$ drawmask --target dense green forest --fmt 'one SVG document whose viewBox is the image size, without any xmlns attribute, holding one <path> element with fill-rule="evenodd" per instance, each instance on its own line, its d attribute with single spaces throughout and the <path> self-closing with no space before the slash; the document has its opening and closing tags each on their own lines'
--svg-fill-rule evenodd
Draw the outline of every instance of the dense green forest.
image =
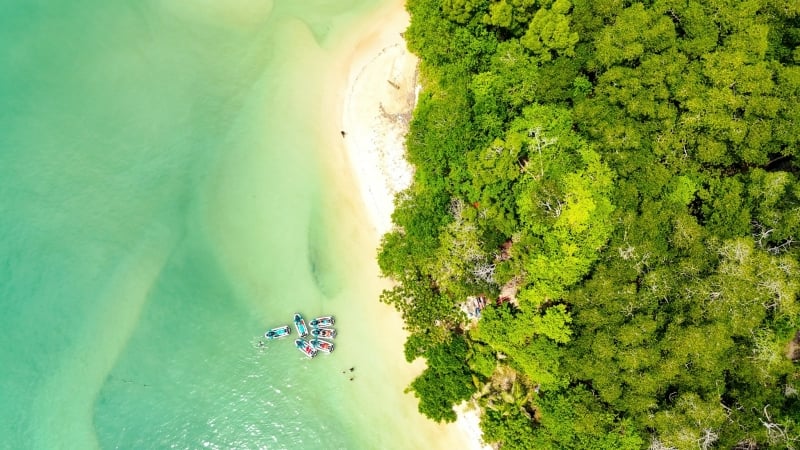
<svg viewBox="0 0 800 450">
<path fill-rule="evenodd" d="M 800 2 L 793 0 L 407 0 L 412 22 L 405 35 L 409 48 L 421 58 L 422 91 L 407 138 L 407 156 L 416 168 L 414 185 L 396 199 L 395 229 L 383 238 L 378 258 L 382 272 L 399 282 L 381 298 L 402 312 L 408 332 L 406 359 L 426 358 L 428 367 L 408 388 L 419 398 L 419 411 L 437 421 L 454 421 L 453 405 L 472 398 L 478 401 L 485 440 L 507 449 L 800 448 L 800 184 Z M 471 320 L 460 306 L 477 298 L 488 301 L 478 320 Z"/>
</svg>

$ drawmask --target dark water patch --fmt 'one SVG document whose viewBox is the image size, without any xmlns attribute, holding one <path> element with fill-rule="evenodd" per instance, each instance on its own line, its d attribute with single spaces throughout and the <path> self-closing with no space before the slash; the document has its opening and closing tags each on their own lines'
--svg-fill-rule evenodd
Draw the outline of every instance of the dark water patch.
<svg viewBox="0 0 800 450">
<path fill-rule="evenodd" d="M 303 448 L 316 449 L 339 448 L 355 448 L 349 431 L 344 431 L 335 411 L 329 414 L 315 410 L 321 396 L 320 375 L 326 372 L 326 360 L 309 360 L 296 351 L 291 340 L 271 341 L 258 348 L 253 347 L 253 331 L 263 326 L 236 296 L 233 281 L 220 277 L 222 269 L 215 260 L 213 251 L 195 236 L 184 241 L 179 250 L 173 254 L 154 287 L 135 333 L 105 382 L 96 400 L 94 422 L 102 448 Z"/>
<path fill-rule="evenodd" d="M 299 2 L 292 0 L 276 0 L 275 10 L 281 15 L 293 16 L 305 25 L 320 48 L 328 48 L 334 31 L 341 30 L 343 22 L 358 14 L 363 14 L 379 5 L 382 0 L 311 0 L 303 2 Z"/>
<path fill-rule="evenodd" d="M 308 238 L 308 256 L 309 268 L 316 287 L 325 298 L 334 298 L 343 290 L 342 272 L 338 267 L 342 265 L 347 265 L 347 261 L 340 258 L 335 258 L 330 243 L 326 240 L 331 238 L 330 228 L 326 224 L 326 219 L 317 200 L 311 210 L 309 223 Z"/>
<path fill-rule="evenodd" d="M 184 240 L 170 258 L 148 295 L 148 301 L 134 333 L 102 387 L 94 405 L 94 421 L 102 448 L 122 448 L 159 447 L 177 443 L 182 447 L 199 448 L 201 437 L 207 437 L 207 422 L 225 396 L 215 395 L 214 390 L 224 391 L 241 359 L 249 353 L 248 339 L 258 325 L 236 299 L 229 283 L 224 277 L 212 254 L 197 235 Z"/>
</svg>

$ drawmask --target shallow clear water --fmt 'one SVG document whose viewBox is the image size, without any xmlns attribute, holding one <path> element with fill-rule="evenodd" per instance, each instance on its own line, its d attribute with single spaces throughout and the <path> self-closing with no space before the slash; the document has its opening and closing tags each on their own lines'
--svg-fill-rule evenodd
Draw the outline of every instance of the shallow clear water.
<svg viewBox="0 0 800 450">
<path fill-rule="evenodd" d="M 407 432 L 410 423 L 399 417 L 413 413 L 413 401 L 397 392 L 403 384 L 386 384 L 401 344 L 389 342 L 391 357 L 370 354 L 370 336 L 381 332 L 368 320 L 376 313 L 375 286 L 361 286 L 358 273 L 375 278 L 370 249 L 351 256 L 352 247 L 364 244 L 342 210 L 353 207 L 351 201 L 338 199 L 329 184 L 319 123 L 326 118 L 317 101 L 324 94 L 323 77 L 337 37 L 378 5 L 379 0 L 230 0 L 157 0 L 138 2 L 8 0 L 0 6 L 0 266 L 0 430 L 4 448 L 412 448 L 423 445 L 424 435 Z M 288 340 L 257 347 L 258 335 L 266 328 L 288 323 L 296 310 L 309 315 L 336 313 L 343 334 L 333 355 L 307 362 Z M 358 363 L 353 382 L 347 369 Z"/>
</svg>

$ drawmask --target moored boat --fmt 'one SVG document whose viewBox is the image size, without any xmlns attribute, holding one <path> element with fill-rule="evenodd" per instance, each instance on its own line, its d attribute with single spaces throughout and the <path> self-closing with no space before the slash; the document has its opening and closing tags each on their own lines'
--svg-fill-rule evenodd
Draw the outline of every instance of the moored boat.
<svg viewBox="0 0 800 450">
<path fill-rule="evenodd" d="M 303 339 L 296 339 L 295 342 L 297 348 L 308 357 L 312 358 L 317 355 L 317 351 L 311 343 Z"/>
<path fill-rule="evenodd" d="M 264 336 L 268 339 L 275 339 L 285 337 L 290 335 L 291 331 L 290 327 L 287 325 L 279 327 L 273 328 L 267 331 Z"/>
<path fill-rule="evenodd" d="M 308 335 L 308 329 L 304 320 L 301 314 L 297 313 L 294 316 L 294 324 L 297 330 L 300 337 L 304 337 Z"/>
<path fill-rule="evenodd" d="M 334 349 L 334 344 L 330 342 L 320 339 L 312 339 L 311 342 L 312 346 L 317 350 L 327 353 L 331 353 Z"/>
<path fill-rule="evenodd" d="M 318 338 L 336 338 L 336 330 L 332 328 L 315 328 L 310 331 L 312 335 Z"/>
<path fill-rule="evenodd" d="M 315 328 L 324 327 L 332 327 L 334 324 L 334 316 L 322 316 L 314 319 L 309 322 L 310 325 Z"/>
</svg>

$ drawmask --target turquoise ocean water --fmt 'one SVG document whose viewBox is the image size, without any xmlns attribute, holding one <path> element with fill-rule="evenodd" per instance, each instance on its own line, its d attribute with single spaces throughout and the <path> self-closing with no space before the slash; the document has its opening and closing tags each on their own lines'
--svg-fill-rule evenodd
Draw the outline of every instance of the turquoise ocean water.
<svg viewBox="0 0 800 450">
<path fill-rule="evenodd" d="M 0 448 L 75 449 L 108 448 L 416 448 L 422 439 L 391 411 L 395 404 L 412 405 L 396 385 L 382 385 L 393 364 L 369 354 L 370 307 L 352 307 L 355 302 L 374 302 L 374 290 L 359 286 L 357 270 L 371 265 L 360 256 L 348 261 L 349 244 L 358 245 L 358 232 L 340 223 L 346 205 L 329 186 L 319 124 L 325 114 L 318 106 L 331 49 L 346 30 L 379 5 L 379 0 L 164 0 L 111 2 L 96 0 L 5 0 L 0 7 L 0 333 Z M 288 323 L 295 309 L 307 314 L 336 313 L 342 335 L 333 356 L 306 361 L 288 340 L 257 347 L 258 335 L 267 327 Z M 355 381 L 341 372 L 356 364 Z"/>
</svg>

